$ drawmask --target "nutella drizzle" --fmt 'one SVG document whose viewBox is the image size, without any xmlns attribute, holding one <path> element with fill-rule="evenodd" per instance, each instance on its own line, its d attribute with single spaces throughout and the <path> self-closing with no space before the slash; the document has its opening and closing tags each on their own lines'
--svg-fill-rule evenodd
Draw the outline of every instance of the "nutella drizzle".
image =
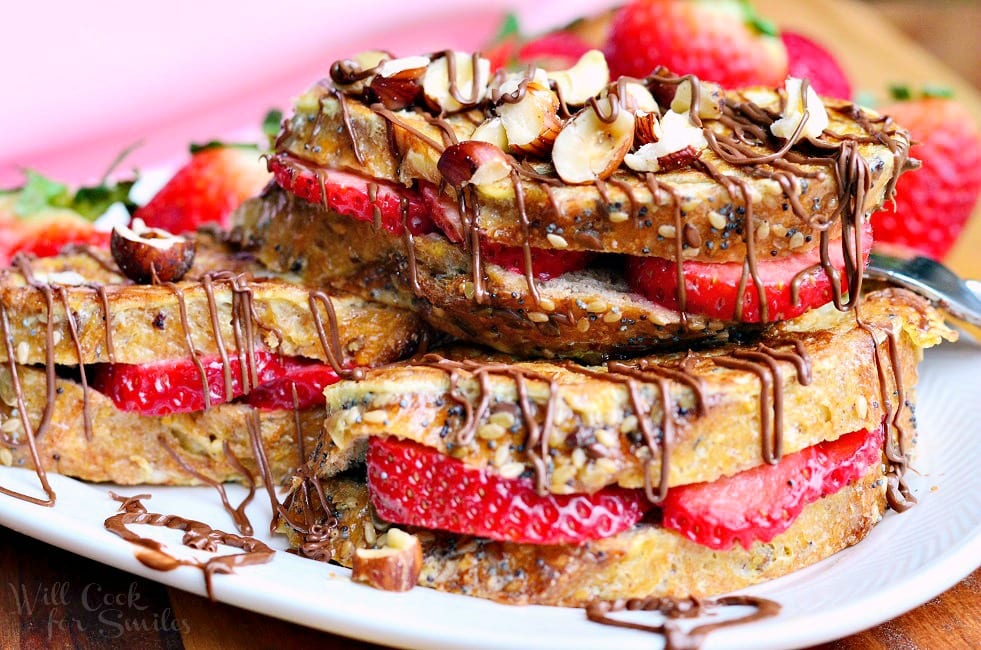
<svg viewBox="0 0 981 650">
<path fill-rule="evenodd" d="M 772 600 L 748 595 L 733 595 L 709 599 L 657 597 L 623 599 L 608 601 L 594 601 L 586 607 L 587 618 L 591 621 L 607 625 L 655 633 L 664 636 L 666 650 L 695 650 L 701 647 L 707 634 L 717 630 L 738 625 L 746 624 L 776 616 L 782 607 Z M 685 633 L 673 621 L 680 619 L 698 618 L 714 610 L 727 607 L 752 607 L 755 611 L 741 618 L 699 625 Z M 658 612 L 667 619 L 660 625 L 650 625 L 611 618 L 609 614 L 626 610 Z"/>
<path fill-rule="evenodd" d="M 15 394 L 20 421 L 25 435 L 37 477 L 48 499 L 41 499 L 0 486 L 0 493 L 38 505 L 49 507 L 55 506 L 56 495 L 48 480 L 37 450 L 35 433 L 29 419 L 22 386 L 19 377 L 7 310 L 4 304 L 0 302 L 0 327 L 3 333 L 11 381 Z M 4 432 L 3 443 L 11 447 L 11 442 Z M 38 433 L 43 433 L 43 429 L 39 426 Z"/>
<path fill-rule="evenodd" d="M 188 354 L 199 374 L 202 385 L 202 395 L 204 400 L 205 410 L 211 409 L 211 391 L 206 371 L 193 342 L 190 325 L 188 320 L 185 296 L 182 288 L 176 284 L 171 282 L 162 284 L 172 291 L 177 301 L 178 305 L 181 324 L 184 334 L 185 342 Z"/>
<path fill-rule="evenodd" d="M 104 316 L 104 336 L 107 356 L 109 363 L 116 363 L 115 349 L 112 331 L 111 318 L 111 314 L 109 304 L 108 291 L 106 285 L 102 284 L 98 284 L 94 286 L 100 299 L 102 305 Z"/>
<path fill-rule="evenodd" d="M 79 336 L 77 320 L 69 302 L 67 289 L 57 284 L 54 288 L 60 296 L 73 345 L 75 349 L 78 362 L 80 383 L 82 387 L 84 435 L 87 441 L 92 441 L 92 422 L 89 399 L 89 389 L 83 356 L 83 352 Z"/>
<path fill-rule="evenodd" d="M 237 507 L 231 505 L 224 484 L 202 473 L 196 469 L 171 446 L 163 436 L 159 434 L 158 442 L 170 456 L 184 471 L 198 480 L 214 488 L 218 493 L 223 507 L 233 519 L 236 527 L 243 535 L 253 535 L 253 528 L 245 510 L 254 497 L 256 484 L 253 476 L 234 455 L 227 440 L 223 441 L 223 451 L 230 464 L 242 473 L 249 485 L 249 493 Z"/>
<path fill-rule="evenodd" d="M 122 504 L 118 513 L 106 519 L 104 525 L 107 530 L 140 548 L 136 553 L 136 558 L 146 566 L 156 570 L 167 571 L 183 566 L 194 566 L 204 573 L 206 590 L 210 600 L 214 601 L 213 584 L 213 575 L 233 573 L 235 568 L 267 563 L 272 560 L 276 551 L 253 537 L 236 535 L 217 530 L 205 523 L 173 515 L 166 515 L 148 512 L 140 501 L 151 497 L 147 493 L 131 497 L 123 497 L 110 492 L 111 497 Z M 184 531 L 183 544 L 195 549 L 215 553 L 220 545 L 230 546 L 242 549 L 243 553 L 216 556 L 205 561 L 175 557 L 165 552 L 165 546 L 156 540 L 140 536 L 129 530 L 128 525 L 144 525 L 157 526 Z"/>
<path fill-rule="evenodd" d="M 856 309 L 855 314 L 857 326 L 869 335 L 878 376 L 879 390 L 883 408 L 886 414 L 884 419 L 885 431 L 884 453 L 887 463 L 887 488 L 886 495 L 889 507 L 898 512 L 903 512 L 913 506 L 917 501 L 906 484 L 904 475 L 908 467 L 908 450 L 904 447 L 909 435 L 900 422 L 902 407 L 906 399 L 905 388 L 901 373 L 897 366 L 898 344 L 894 332 L 889 329 L 877 327 L 861 319 L 860 310 Z M 888 363 L 884 363 L 876 336 L 877 331 L 885 336 Z M 890 399 L 888 375 L 892 377 L 894 399 Z"/>
</svg>

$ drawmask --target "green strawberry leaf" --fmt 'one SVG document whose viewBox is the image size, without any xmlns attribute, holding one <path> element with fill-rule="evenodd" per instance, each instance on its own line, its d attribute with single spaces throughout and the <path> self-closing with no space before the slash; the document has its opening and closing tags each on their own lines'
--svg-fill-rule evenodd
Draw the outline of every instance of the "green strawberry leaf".
<svg viewBox="0 0 981 650">
<path fill-rule="evenodd" d="M 500 43 L 512 37 L 519 38 L 521 35 L 519 22 L 516 14 L 510 11 L 505 17 L 496 35 L 491 43 L 494 44 Z"/>
<path fill-rule="evenodd" d="M 203 143 L 190 143 L 189 150 L 192 156 L 203 151 L 220 148 L 232 148 L 258 150 L 258 146 L 253 143 L 232 143 L 214 140 Z"/>
<path fill-rule="evenodd" d="M 745 21 L 754 29 L 761 34 L 774 37 L 779 36 L 779 30 L 774 22 L 758 14 L 749 0 L 739 0 L 742 7 Z"/>
<path fill-rule="evenodd" d="M 123 204 L 132 215 L 137 205 L 129 199 L 130 191 L 136 180 L 127 180 L 112 185 L 104 184 L 97 186 L 79 188 L 68 207 L 87 219 L 93 221 L 106 212 L 111 205 L 118 202 Z"/>
<path fill-rule="evenodd" d="M 896 101 L 907 101 L 915 99 L 936 98 L 952 98 L 954 94 L 951 88 L 944 86 L 933 84 L 926 84 L 917 91 L 915 91 L 905 84 L 890 85 L 889 90 L 891 98 Z"/>
<path fill-rule="evenodd" d="M 283 111 L 279 109 L 270 109 L 264 118 L 262 125 L 263 133 L 270 138 L 275 138 L 278 134 L 281 127 L 283 116 Z"/>
<path fill-rule="evenodd" d="M 19 217 L 28 217 L 41 211 L 48 207 L 66 207 L 71 200 L 70 194 L 66 186 L 56 182 L 28 168 L 25 172 L 26 180 L 25 185 L 21 188 L 18 198 L 14 206 L 14 212 Z"/>
</svg>

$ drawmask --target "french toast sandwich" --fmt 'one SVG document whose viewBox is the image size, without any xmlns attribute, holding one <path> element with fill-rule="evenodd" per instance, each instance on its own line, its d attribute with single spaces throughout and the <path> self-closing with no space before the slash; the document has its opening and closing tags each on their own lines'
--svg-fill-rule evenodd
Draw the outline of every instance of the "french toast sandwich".
<svg viewBox="0 0 981 650">
<path fill-rule="evenodd" d="M 322 390 L 326 383 L 362 372 L 363 367 L 390 362 L 414 351 L 423 333 L 416 315 L 356 296 L 303 286 L 294 277 L 270 272 L 250 256 L 233 251 L 211 232 L 195 235 L 196 254 L 192 265 L 179 281 L 142 284 L 128 278 L 108 251 L 84 247 L 41 260 L 22 256 L 0 274 L 0 325 L 5 342 L 0 348 L 0 416 L 6 464 L 35 466 L 28 438 L 33 438 L 42 468 L 88 480 L 132 484 L 194 484 L 229 481 L 280 481 L 299 464 L 304 444 L 312 444 L 324 417 Z M 251 432 L 254 428 L 264 448 L 268 473 L 261 472 Z"/>
<path fill-rule="evenodd" d="M 586 366 L 566 361 L 517 361 L 502 355 L 457 348 L 371 371 L 359 382 L 343 381 L 326 389 L 328 414 L 323 435 L 294 481 L 282 526 L 302 555 L 353 565 L 359 547 L 372 547 L 390 524 L 418 535 L 424 555 L 418 584 L 513 603 L 582 606 L 594 600 L 657 596 L 707 596 L 737 589 L 806 566 L 861 540 L 889 507 L 903 509 L 909 505 L 902 476 L 916 437 L 912 421 L 917 364 L 923 351 L 950 334 L 936 310 L 906 291 L 886 289 L 870 293 L 854 313 L 828 307 L 767 327 L 756 342 Z"/>
<path fill-rule="evenodd" d="M 387 268 L 395 287 L 430 324 L 450 335 L 521 356 L 568 357 L 589 361 L 726 340 L 734 330 L 787 319 L 831 301 L 843 306 L 857 298 L 870 243 L 869 215 L 890 198 L 897 176 L 908 167 L 909 134 L 886 118 L 848 102 L 818 97 L 805 81 L 789 79 L 785 88 L 725 91 L 713 84 L 659 70 L 644 79 L 610 79 L 603 55 L 593 50 L 567 71 L 548 72 L 532 67 L 520 73 L 490 72 L 485 58 L 454 51 L 418 57 L 343 60 L 332 66 L 332 77 L 300 96 L 269 157 L 269 167 L 282 189 L 309 202 L 324 218 L 310 221 L 308 242 L 328 239 L 340 216 L 362 221 L 348 241 L 373 241 L 363 269 Z M 256 255 L 279 269 L 298 268 L 302 275 L 320 280 L 349 272 L 302 245 L 281 248 L 285 220 L 254 218 L 286 201 L 273 192 L 265 201 L 273 204 L 241 215 L 237 224 Z"/>
</svg>

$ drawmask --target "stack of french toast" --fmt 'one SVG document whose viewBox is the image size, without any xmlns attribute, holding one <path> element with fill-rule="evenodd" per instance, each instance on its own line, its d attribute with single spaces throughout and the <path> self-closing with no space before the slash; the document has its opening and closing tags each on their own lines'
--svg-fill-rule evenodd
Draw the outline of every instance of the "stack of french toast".
<svg viewBox="0 0 981 650">
<path fill-rule="evenodd" d="M 22 258 L 0 275 L 0 427 L 6 462 L 121 484 L 265 484 L 278 526 L 301 555 L 354 568 L 355 577 L 389 590 L 421 585 L 511 603 L 583 606 L 593 601 L 652 596 L 709 596 L 789 573 L 860 541 L 890 508 L 905 510 L 913 499 L 903 479 L 916 436 L 912 408 L 921 351 L 953 335 L 923 299 L 899 289 L 862 287 L 871 243 L 870 214 L 890 198 L 897 176 L 908 168 L 909 134 L 889 119 L 851 103 L 819 97 L 805 80 L 789 78 L 785 87 L 732 90 L 660 69 L 645 78 L 611 78 L 601 52 L 590 51 L 568 70 L 494 71 L 481 55 L 449 51 L 398 59 L 378 51 L 335 62 L 329 76 L 299 97 L 267 159 L 275 181 L 236 211 L 231 232 L 205 231 L 182 237 L 135 227 L 114 232 L 112 252 L 82 247 L 47 260 Z"/>
</svg>

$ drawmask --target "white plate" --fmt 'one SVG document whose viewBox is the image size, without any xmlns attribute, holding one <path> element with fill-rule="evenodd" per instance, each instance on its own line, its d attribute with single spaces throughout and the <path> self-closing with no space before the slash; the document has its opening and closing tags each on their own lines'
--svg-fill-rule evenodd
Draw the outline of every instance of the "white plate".
<svg viewBox="0 0 981 650">
<path fill-rule="evenodd" d="M 922 367 L 918 413 L 920 446 L 911 483 L 920 504 L 903 514 L 889 513 L 864 542 L 817 565 L 746 591 L 779 601 L 784 609 L 775 619 L 719 631 L 708 638 L 706 648 L 788 648 L 823 642 L 878 624 L 923 603 L 959 581 L 981 563 L 981 473 L 977 472 L 981 427 L 981 347 L 958 343 L 929 351 Z M 347 570 L 278 552 L 270 564 L 239 569 L 236 574 L 215 576 L 215 596 L 220 601 L 320 629 L 380 643 L 418 648 L 654 648 L 661 640 L 649 634 L 589 623 L 581 610 L 538 607 L 514 607 L 418 588 L 404 594 L 386 593 L 350 582 Z M 204 594 L 203 574 L 190 567 L 167 573 L 150 570 L 134 559 L 134 547 L 105 530 L 102 523 L 119 505 L 107 496 L 110 486 L 86 484 L 63 476 L 50 476 L 59 500 L 51 510 L 0 495 L 0 524 L 87 557 L 187 591 Z M 222 530 L 235 530 L 211 488 L 129 488 L 113 488 L 126 495 L 152 492 L 147 509 L 205 521 Z M 282 538 L 271 539 L 262 531 L 271 511 L 260 492 L 248 510 L 261 538 L 277 549 L 286 548 Z M 33 472 L 0 467 L 0 485 L 37 494 Z M 229 495 L 240 498 L 244 491 L 234 486 Z"/>
</svg>

